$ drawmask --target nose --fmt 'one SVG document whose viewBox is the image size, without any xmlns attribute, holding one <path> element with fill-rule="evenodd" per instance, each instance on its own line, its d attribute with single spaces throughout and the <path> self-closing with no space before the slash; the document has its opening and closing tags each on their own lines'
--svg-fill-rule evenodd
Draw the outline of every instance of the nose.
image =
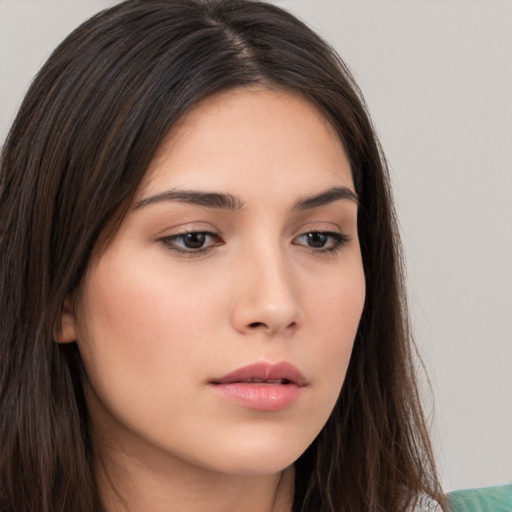
<svg viewBox="0 0 512 512">
<path fill-rule="evenodd" d="M 276 247 L 272 250 L 252 250 L 250 254 L 246 254 L 236 271 L 235 301 L 231 315 L 232 324 L 236 330 L 245 334 L 263 333 L 270 336 L 281 335 L 289 335 L 300 327 L 303 315 L 300 303 L 297 287 L 290 264 Z"/>
</svg>

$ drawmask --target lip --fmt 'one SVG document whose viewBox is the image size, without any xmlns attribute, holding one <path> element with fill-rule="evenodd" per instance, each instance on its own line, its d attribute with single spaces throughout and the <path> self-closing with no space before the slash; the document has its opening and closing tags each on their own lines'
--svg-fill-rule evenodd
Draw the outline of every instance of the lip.
<svg viewBox="0 0 512 512">
<path fill-rule="evenodd" d="M 290 363 L 286 362 L 271 363 L 260 361 L 239 368 L 221 377 L 212 379 L 208 384 L 212 390 L 228 400 L 251 409 L 272 412 L 281 410 L 292 405 L 301 397 L 307 384 L 307 380 L 300 370 Z"/>
</svg>

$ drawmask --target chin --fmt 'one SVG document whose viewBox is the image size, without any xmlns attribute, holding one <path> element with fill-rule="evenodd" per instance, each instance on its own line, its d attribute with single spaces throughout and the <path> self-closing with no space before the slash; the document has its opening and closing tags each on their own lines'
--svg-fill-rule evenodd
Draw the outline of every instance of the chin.
<svg viewBox="0 0 512 512">
<path fill-rule="evenodd" d="M 302 454 L 306 449 L 308 444 L 298 442 L 296 443 L 291 443 L 289 438 L 285 441 L 269 437 L 263 438 L 257 443 L 254 438 L 245 442 L 233 443 L 224 446 L 222 453 L 214 456 L 215 461 L 214 465 L 216 470 L 225 474 L 240 475 L 265 475 L 274 474 L 282 471 L 293 464 Z"/>
</svg>

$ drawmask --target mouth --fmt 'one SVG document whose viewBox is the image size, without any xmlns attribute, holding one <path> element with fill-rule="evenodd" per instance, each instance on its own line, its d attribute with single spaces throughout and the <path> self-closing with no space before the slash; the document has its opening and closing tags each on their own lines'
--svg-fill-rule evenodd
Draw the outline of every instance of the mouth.
<svg viewBox="0 0 512 512">
<path fill-rule="evenodd" d="M 281 385 L 286 384 L 294 384 L 301 387 L 307 385 L 307 380 L 297 367 L 287 362 L 269 363 L 261 361 L 237 369 L 221 377 L 212 380 L 211 384 L 223 384 L 236 383 Z"/>
<path fill-rule="evenodd" d="M 237 369 L 221 377 L 212 379 L 209 383 L 210 388 L 225 399 L 247 408 L 255 410 L 271 412 L 278 411 L 293 405 L 302 395 L 308 383 L 304 375 L 293 365 L 287 362 L 272 363 L 258 362 Z"/>
<path fill-rule="evenodd" d="M 287 379 L 273 379 L 275 380 L 268 379 L 268 380 L 257 378 L 251 378 L 247 379 L 241 380 L 236 382 L 246 383 L 251 384 L 249 383 L 266 384 L 287 384 L 291 383 L 291 381 Z"/>
</svg>

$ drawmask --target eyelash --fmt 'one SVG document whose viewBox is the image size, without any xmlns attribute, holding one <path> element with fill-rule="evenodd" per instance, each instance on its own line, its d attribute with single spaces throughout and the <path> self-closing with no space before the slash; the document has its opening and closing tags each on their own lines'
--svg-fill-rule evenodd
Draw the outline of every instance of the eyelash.
<svg viewBox="0 0 512 512">
<path fill-rule="evenodd" d="M 323 247 L 317 248 L 307 245 L 306 246 L 307 248 L 312 250 L 312 252 L 317 253 L 329 253 L 334 254 L 341 250 L 350 240 L 348 236 L 342 233 L 335 232 L 329 231 L 312 230 L 304 233 L 293 239 L 296 240 L 304 237 L 308 237 L 321 235 L 326 237 L 331 240 L 332 247 Z M 300 245 L 293 242 L 291 242 L 295 245 Z"/>
<path fill-rule="evenodd" d="M 185 232 L 161 238 L 160 241 L 168 248 L 178 253 L 192 255 L 203 254 L 213 247 L 222 245 L 224 243 L 219 235 L 213 232 L 207 231 L 187 231 Z M 184 242 L 186 237 L 192 235 L 197 236 L 201 235 L 206 238 L 210 238 L 215 241 L 206 247 L 191 248 L 181 247 L 177 246 L 178 241 Z"/>
<path fill-rule="evenodd" d="M 219 234 L 208 231 L 189 231 L 161 238 L 160 241 L 169 249 L 175 252 L 192 256 L 204 254 L 214 247 L 219 246 L 224 244 Z M 292 242 L 293 245 L 302 245 L 294 241 L 305 237 L 320 236 L 326 236 L 327 242 L 331 241 L 331 247 L 315 247 L 305 244 L 304 246 L 309 249 L 314 253 L 327 253 L 334 254 L 343 248 L 351 239 L 346 235 L 341 233 L 329 231 L 319 231 L 311 230 L 300 235 L 294 238 Z M 178 242 L 184 243 L 186 237 L 192 235 L 196 237 L 200 236 L 204 237 L 205 242 L 209 237 L 213 241 L 205 247 L 189 248 L 177 246 Z"/>
</svg>

